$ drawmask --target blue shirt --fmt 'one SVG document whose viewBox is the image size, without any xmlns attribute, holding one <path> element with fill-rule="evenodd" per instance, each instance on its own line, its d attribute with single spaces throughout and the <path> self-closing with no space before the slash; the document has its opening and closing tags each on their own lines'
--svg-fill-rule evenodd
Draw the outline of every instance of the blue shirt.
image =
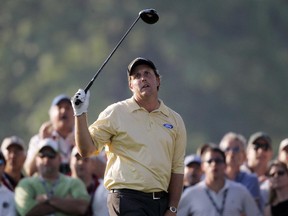
<svg viewBox="0 0 288 216">
<path fill-rule="evenodd" d="M 264 208 L 264 204 L 263 199 L 261 195 L 259 183 L 256 174 L 250 173 L 252 174 L 242 171 L 240 171 L 237 175 L 235 181 L 242 184 L 243 185 L 247 188 L 253 197 L 254 199 L 258 201 L 258 206 L 263 213 Z"/>
</svg>

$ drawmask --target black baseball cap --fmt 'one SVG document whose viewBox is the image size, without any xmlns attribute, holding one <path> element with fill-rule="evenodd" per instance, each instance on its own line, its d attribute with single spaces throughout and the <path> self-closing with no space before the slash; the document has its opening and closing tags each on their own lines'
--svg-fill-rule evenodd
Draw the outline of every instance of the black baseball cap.
<svg viewBox="0 0 288 216">
<path fill-rule="evenodd" d="M 155 75 L 159 77 L 159 74 L 158 74 L 156 66 L 154 64 L 151 60 L 141 57 L 139 57 L 135 58 L 133 61 L 132 60 L 128 66 L 128 68 L 127 72 L 130 77 L 132 73 L 136 66 L 143 65 L 147 65 L 153 69 L 155 73 Z"/>
</svg>

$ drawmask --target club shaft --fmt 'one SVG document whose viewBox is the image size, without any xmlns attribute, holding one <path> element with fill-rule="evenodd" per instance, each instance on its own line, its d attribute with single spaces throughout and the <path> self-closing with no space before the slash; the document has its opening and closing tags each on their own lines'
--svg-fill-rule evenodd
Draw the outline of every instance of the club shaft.
<svg viewBox="0 0 288 216">
<path fill-rule="evenodd" d="M 137 17 L 137 18 L 132 24 L 123 36 L 115 47 L 103 63 L 91 80 L 85 88 L 84 90 L 86 94 L 88 90 L 89 90 L 92 85 L 94 81 L 98 76 L 99 74 L 110 59 L 118 48 L 122 42 L 126 37 L 137 22 L 139 20 L 140 16 Z"/>
</svg>

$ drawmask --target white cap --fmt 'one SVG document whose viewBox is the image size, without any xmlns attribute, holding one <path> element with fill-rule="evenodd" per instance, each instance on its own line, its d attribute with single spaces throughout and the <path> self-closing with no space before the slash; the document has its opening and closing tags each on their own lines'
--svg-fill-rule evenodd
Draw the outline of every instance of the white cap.
<svg viewBox="0 0 288 216">
<path fill-rule="evenodd" d="M 42 140 L 41 140 L 38 145 L 38 149 L 37 153 L 38 153 L 45 147 L 50 147 L 53 151 L 58 152 L 59 150 L 58 143 L 52 139 L 50 138 L 46 138 Z"/>
<path fill-rule="evenodd" d="M 3 141 L 1 145 L 1 151 L 3 152 L 7 151 L 7 148 L 12 145 L 16 145 L 20 146 L 23 150 L 25 149 L 25 145 L 23 140 L 20 138 L 16 136 L 12 136 L 10 137 L 6 137 Z"/>
<path fill-rule="evenodd" d="M 283 140 L 282 140 L 279 147 L 279 151 L 282 151 L 287 145 L 288 147 L 288 138 L 287 138 Z"/>
<path fill-rule="evenodd" d="M 191 155 L 186 156 L 184 162 L 185 166 L 187 166 L 192 163 L 196 163 L 201 164 L 201 160 L 200 156 L 199 156 L 195 154 L 191 154 Z"/>
</svg>

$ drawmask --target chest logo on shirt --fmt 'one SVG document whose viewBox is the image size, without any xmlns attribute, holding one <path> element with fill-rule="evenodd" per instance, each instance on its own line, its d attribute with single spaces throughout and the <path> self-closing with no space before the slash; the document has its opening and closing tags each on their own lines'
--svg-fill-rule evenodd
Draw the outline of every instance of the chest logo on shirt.
<svg viewBox="0 0 288 216">
<path fill-rule="evenodd" d="M 163 126 L 169 129 L 172 129 L 173 127 L 173 125 L 165 123 L 164 125 L 163 123 Z"/>
</svg>

